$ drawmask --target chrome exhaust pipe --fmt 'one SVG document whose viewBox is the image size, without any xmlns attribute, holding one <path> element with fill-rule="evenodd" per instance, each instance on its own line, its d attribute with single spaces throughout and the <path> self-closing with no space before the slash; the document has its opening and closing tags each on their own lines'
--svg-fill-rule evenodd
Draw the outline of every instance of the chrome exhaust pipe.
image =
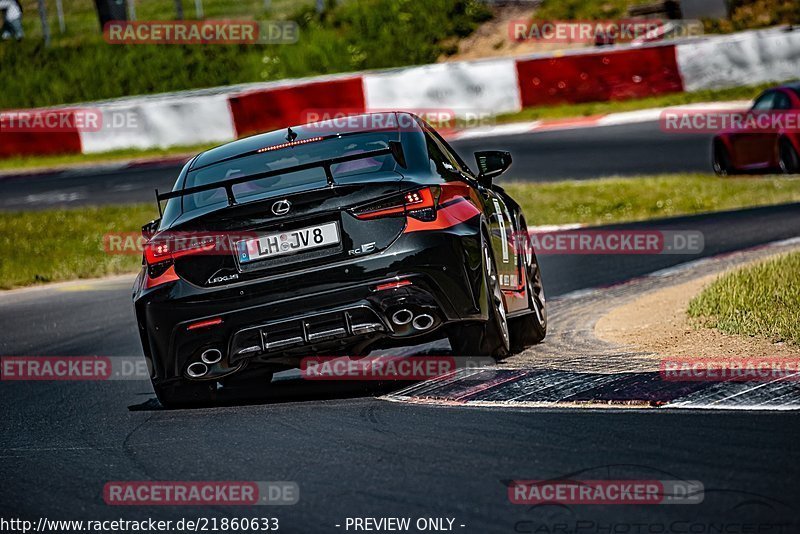
<svg viewBox="0 0 800 534">
<path fill-rule="evenodd" d="M 208 373 L 208 369 L 207 365 L 201 362 L 194 362 L 188 366 L 186 372 L 189 377 L 194 378 L 200 378 L 204 376 Z"/>
<path fill-rule="evenodd" d="M 433 326 L 434 322 L 434 318 L 430 315 L 426 314 L 422 314 L 414 318 L 412 325 L 417 329 L 423 331 L 429 329 Z"/>
<path fill-rule="evenodd" d="M 397 325 L 405 325 L 411 322 L 414 318 L 412 312 L 406 309 L 402 309 L 395 312 L 392 316 L 392 322 Z"/>
<path fill-rule="evenodd" d="M 212 365 L 217 363 L 222 360 L 222 354 L 220 350 L 216 349 L 208 349 L 202 353 L 201 358 L 202 362 L 208 365 Z"/>
</svg>

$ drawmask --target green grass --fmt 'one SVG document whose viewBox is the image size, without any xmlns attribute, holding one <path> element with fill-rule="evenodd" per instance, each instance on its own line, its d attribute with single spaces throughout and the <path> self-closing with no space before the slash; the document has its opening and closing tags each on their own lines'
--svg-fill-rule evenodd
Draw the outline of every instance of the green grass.
<svg viewBox="0 0 800 534">
<path fill-rule="evenodd" d="M 503 183 L 502 178 L 498 181 L 523 207 L 529 225 L 580 223 L 601 224 L 642 220 L 740 208 L 800 201 L 800 178 L 768 177 L 746 178 L 723 178 L 702 174 L 679 174 L 649 177 L 603 179 L 532 184 L 522 183 Z"/>
<path fill-rule="evenodd" d="M 628 5 L 648 3 L 648 0 L 604 0 L 600 1 L 592 0 L 544 0 L 535 13 L 535 17 L 540 20 L 605 20 L 618 19 L 627 16 Z"/>
<path fill-rule="evenodd" d="M 800 4 L 795 0 L 728 0 L 731 13 L 730 19 L 703 19 L 705 33 L 725 33 L 772 26 L 780 24 L 800 24 Z M 609 20 L 627 17 L 628 6 L 638 4 L 653 4 L 651 0 L 544 0 L 534 16 L 540 20 L 566 20 L 570 19 L 587 20 Z"/>
<path fill-rule="evenodd" d="M 141 255 L 110 255 L 105 252 L 103 246 L 103 234 L 115 232 L 138 232 L 142 224 L 158 216 L 154 204 L 7 213 L 0 214 L 0 288 L 5 289 L 20 286 L 79 278 L 89 278 L 136 271 L 141 263 Z"/>
<path fill-rule="evenodd" d="M 452 48 L 452 41 L 468 35 L 492 14 L 477 0 L 351 0 L 338 3 L 319 16 L 310 2 L 304 0 L 291 8 L 288 18 L 298 23 L 300 30 L 298 43 L 278 45 L 109 45 L 103 41 L 98 24 L 81 27 L 72 39 L 60 39 L 48 48 L 32 35 L 21 42 L 0 42 L 0 108 L 28 108 L 251 82 L 258 82 L 369 69 L 432 63 Z M 172 18 L 168 0 L 149 0 L 136 2 L 143 9 L 152 1 L 158 10 L 138 16 L 139 20 Z M 277 18 L 254 8 L 259 2 L 247 0 L 238 8 L 259 20 Z M 38 24 L 35 9 L 26 9 L 24 19 L 27 26 Z M 236 1 L 206 0 L 210 14 L 212 5 L 222 5 L 236 6 Z M 185 1 L 187 18 L 193 17 L 193 2 Z M 277 4 L 286 12 L 290 5 L 286 1 Z"/>
<path fill-rule="evenodd" d="M 45 6 L 53 44 L 57 46 L 84 42 L 99 34 L 100 28 L 94 0 L 62 0 L 64 10 L 65 32 L 61 33 L 58 20 L 56 0 L 45 0 Z M 269 9 L 266 9 L 264 0 L 202 0 L 204 19 L 287 19 L 300 7 L 314 5 L 315 0 L 271 0 Z M 152 20 L 172 20 L 176 18 L 175 0 L 135 0 L 136 15 L 137 21 Z M 23 24 L 27 39 L 42 39 L 42 30 L 38 10 L 38 0 L 21 0 L 24 11 Z M 196 19 L 195 2 L 191 0 L 183 0 L 184 19 Z"/>
<path fill-rule="evenodd" d="M 763 337 L 775 342 L 789 342 L 796 345 L 800 344 L 800 322 L 797 317 L 800 310 L 800 252 L 795 252 L 723 275 L 690 302 L 688 313 L 705 326 L 715 328 L 727 333 Z"/>
<path fill-rule="evenodd" d="M 534 184 L 504 184 L 506 188 L 521 204 L 530 225 L 557 224 L 578 222 L 590 224 L 640 220 L 751 206 L 800 201 L 800 179 L 770 178 L 744 179 L 722 179 L 705 175 L 672 175 L 672 176 L 574 181 Z M 137 271 L 140 265 L 140 255 L 109 255 L 103 249 L 103 236 L 108 233 L 125 232 L 138 232 L 142 224 L 157 216 L 154 204 L 24 212 L 0 212 L 0 288 L 5 289 L 20 286 L 80 278 L 85 278 Z"/>
</svg>

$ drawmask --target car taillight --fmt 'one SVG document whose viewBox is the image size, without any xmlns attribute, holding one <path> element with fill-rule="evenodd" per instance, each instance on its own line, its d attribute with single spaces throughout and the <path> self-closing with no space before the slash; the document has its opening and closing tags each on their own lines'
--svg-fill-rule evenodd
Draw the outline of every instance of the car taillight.
<svg viewBox="0 0 800 534">
<path fill-rule="evenodd" d="M 155 237 L 144 246 L 144 258 L 150 278 L 157 278 L 164 274 L 173 264 L 175 259 L 188 255 L 204 253 L 212 253 L 216 248 L 218 241 L 214 236 L 193 237 L 188 239 L 184 237 L 171 236 L 167 234 Z"/>
<path fill-rule="evenodd" d="M 405 215 L 422 220 L 431 220 L 435 218 L 436 198 L 438 195 L 438 188 L 429 187 L 405 193 L 400 197 L 386 201 L 380 204 L 375 204 L 359 209 L 353 213 L 359 219 L 365 220 L 393 216 Z"/>
<path fill-rule="evenodd" d="M 219 239 L 213 236 L 201 237 L 194 237 L 190 239 L 165 236 L 159 236 L 147 243 L 144 248 L 145 260 L 148 265 L 152 265 L 173 260 L 182 256 L 214 251 Z"/>
</svg>

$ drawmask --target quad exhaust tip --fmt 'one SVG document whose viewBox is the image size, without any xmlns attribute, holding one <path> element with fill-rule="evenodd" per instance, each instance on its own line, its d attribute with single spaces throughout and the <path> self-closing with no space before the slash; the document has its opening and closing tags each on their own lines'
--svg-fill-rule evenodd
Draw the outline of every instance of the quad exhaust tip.
<svg viewBox="0 0 800 534">
<path fill-rule="evenodd" d="M 411 322 L 414 318 L 414 317 L 411 311 L 406 309 L 402 309 L 395 312 L 392 316 L 392 322 L 398 325 L 405 325 Z"/>
<path fill-rule="evenodd" d="M 208 349 L 201 354 L 201 359 L 204 364 L 211 365 L 218 363 L 222 360 L 222 354 L 220 350 L 216 349 Z"/>
<path fill-rule="evenodd" d="M 194 362 L 187 367 L 187 375 L 192 378 L 200 378 L 204 376 L 208 373 L 208 367 L 205 363 L 199 362 Z"/>
<path fill-rule="evenodd" d="M 419 330 L 426 330 L 432 327 L 434 323 L 434 320 L 432 316 L 427 314 L 422 314 L 414 318 L 412 325 Z"/>
</svg>

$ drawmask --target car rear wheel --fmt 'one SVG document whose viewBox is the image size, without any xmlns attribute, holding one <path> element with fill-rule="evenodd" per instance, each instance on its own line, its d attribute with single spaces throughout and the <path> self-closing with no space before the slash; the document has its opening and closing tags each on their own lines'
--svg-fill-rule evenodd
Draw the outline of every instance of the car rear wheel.
<svg viewBox="0 0 800 534">
<path fill-rule="evenodd" d="M 538 260 L 532 247 L 526 242 L 523 252 L 525 264 L 526 288 L 528 293 L 530 309 L 534 312 L 509 321 L 511 345 L 511 351 L 515 353 L 522 351 L 526 348 L 541 342 L 545 338 L 547 329 L 547 316 L 545 295 Z M 522 230 L 527 236 L 527 228 L 523 221 Z"/>
<path fill-rule="evenodd" d="M 796 174 L 800 173 L 800 157 L 795 149 L 789 140 L 785 138 L 782 138 L 779 147 L 779 163 L 781 171 L 785 174 Z"/>
<path fill-rule="evenodd" d="M 218 380 L 195 382 L 184 380 L 173 381 L 166 384 L 153 383 L 154 389 L 159 402 L 166 408 L 185 408 L 209 406 L 221 402 L 257 400 L 263 397 L 265 387 L 269 385 L 273 376 L 273 369 L 268 367 L 249 368 L 245 371 Z M 218 382 L 223 386 L 218 390 Z"/>
<path fill-rule="evenodd" d="M 717 141 L 713 146 L 712 162 L 714 171 L 718 176 L 728 176 L 735 173 L 731 163 L 731 161 L 727 150 L 722 143 Z"/>
<path fill-rule="evenodd" d="M 171 409 L 199 407 L 211 405 L 216 399 L 215 382 L 202 382 L 194 383 L 183 380 L 179 380 L 163 384 L 153 382 L 153 385 L 156 395 L 160 403 L 164 408 Z"/>
<path fill-rule="evenodd" d="M 486 286 L 488 305 L 488 320 L 483 323 L 460 325 L 450 331 L 449 340 L 453 351 L 456 356 L 489 356 L 500 359 L 508 355 L 510 344 L 510 335 L 506 310 L 495 262 L 488 243 L 488 239 L 484 238 L 482 244 L 482 251 L 484 275 Z"/>
</svg>

